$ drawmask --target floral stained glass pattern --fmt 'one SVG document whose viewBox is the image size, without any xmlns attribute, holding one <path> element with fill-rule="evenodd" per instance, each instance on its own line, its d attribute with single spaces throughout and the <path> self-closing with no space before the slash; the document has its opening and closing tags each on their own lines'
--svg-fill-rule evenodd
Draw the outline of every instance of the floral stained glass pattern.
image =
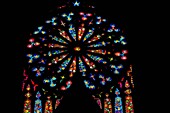
<svg viewBox="0 0 170 113">
<path fill-rule="evenodd" d="M 128 62 L 128 53 L 127 40 L 123 30 L 119 28 L 116 24 L 97 13 L 94 5 L 90 5 L 85 2 L 77 1 L 68 1 L 63 5 L 56 7 L 56 9 L 49 14 L 46 19 L 42 24 L 37 26 L 30 34 L 27 40 L 26 51 L 26 65 L 24 68 L 24 78 L 22 86 L 22 90 L 24 91 L 25 86 L 30 82 L 36 95 L 34 95 L 36 98 L 34 105 L 34 112 L 39 112 L 52 113 L 54 108 L 56 110 L 63 98 L 63 95 L 68 89 L 72 87 L 73 81 L 76 76 L 82 78 L 84 85 L 89 91 L 101 109 L 106 113 L 113 113 L 112 104 L 115 108 L 115 113 L 123 113 L 122 97 L 118 94 L 120 93 L 118 89 L 122 90 L 123 82 L 125 82 L 125 88 L 128 89 L 124 92 L 129 96 L 125 97 L 126 99 L 126 106 L 132 103 L 126 98 L 133 98 L 127 93 L 131 90 L 129 86 L 130 85 L 134 88 L 132 73 L 132 66 L 130 69 L 127 76 L 130 77 L 130 83 L 126 83 L 129 81 L 124 78 L 126 72 L 129 65 Z M 114 86 L 117 87 L 117 83 L 120 87 L 116 88 L 115 93 L 114 101 L 112 101 L 111 101 L 113 93 Z M 44 104 L 41 100 L 42 96 L 47 99 Z M 102 102 L 103 95 L 105 95 L 104 104 Z M 27 109 L 30 104 L 31 100 L 27 104 Z M 45 107 L 44 111 L 42 107 L 42 103 Z M 52 106 L 52 103 L 55 103 L 55 107 Z M 60 99 L 58 96 L 55 95 L 60 95 Z M 97 98 L 96 95 L 100 95 Z M 29 100 L 29 97 L 26 98 Z"/>
</svg>

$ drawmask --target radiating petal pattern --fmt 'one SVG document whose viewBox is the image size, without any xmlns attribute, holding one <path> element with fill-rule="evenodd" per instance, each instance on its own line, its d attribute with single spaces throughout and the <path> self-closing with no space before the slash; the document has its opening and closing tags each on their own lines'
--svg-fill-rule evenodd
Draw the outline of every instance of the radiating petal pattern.
<svg viewBox="0 0 170 113">
<path fill-rule="evenodd" d="M 126 67 L 125 63 L 128 58 L 128 53 L 126 45 L 127 45 L 126 38 L 121 30 L 113 23 L 108 19 L 104 18 L 94 11 L 94 6 L 88 6 L 89 10 L 77 10 L 80 6 L 86 9 L 86 6 L 82 6 L 80 2 L 76 1 L 71 5 L 67 7 L 64 5 L 58 8 L 59 10 L 66 9 L 53 14 L 53 16 L 47 17 L 46 21 L 40 25 L 35 28 L 30 35 L 27 44 L 27 52 L 26 56 L 28 64 L 26 68 L 27 72 L 32 75 L 30 75 L 35 84 L 42 84 L 43 89 L 47 90 L 54 89 L 63 91 L 71 87 L 72 83 L 72 79 L 75 75 L 77 76 L 82 76 L 84 80 L 85 87 L 91 90 L 102 90 L 106 85 L 113 84 L 113 82 L 121 77 L 125 67 Z M 79 74 L 76 75 L 76 73 L 81 73 Z"/>
</svg>

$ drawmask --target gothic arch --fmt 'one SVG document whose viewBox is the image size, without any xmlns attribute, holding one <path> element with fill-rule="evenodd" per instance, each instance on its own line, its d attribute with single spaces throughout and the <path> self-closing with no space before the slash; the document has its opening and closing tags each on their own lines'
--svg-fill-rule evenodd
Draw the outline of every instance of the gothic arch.
<svg viewBox="0 0 170 113">
<path fill-rule="evenodd" d="M 55 10 L 51 11 L 45 22 L 36 27 L 30 34 L 29 38 L 27 41 L 26 54 L 26 58 L 27 62 L 24 70 L 27 74 L 23 73 L 24 78 L 23 83 L 23 93 L 25 93 L 26 85 L 30 84 L 31 88 L 32 97 L 32 113 L 34 108 L 34 102 L 37 98 L 36 97 L 37 92 L 40 92 L 42 101 L 42 113 L 45 112 L 45 104 L 47 101 L 52 103 L 52 108 L 49 107 L 51 113 L 54 111 L 68 92 L 68 91 L 76 81 L 73 79 L 79 80 L 83 80 L 85 87 L 90 91 L 91 97 L 95 100 L 98 105 L 100 109 L 104 111 L 105 105 L 105 99 L 108 98 L 111 100 L 112 112 L 115 112 L 115 99 L 118 95 L 115 94 L 116 89 L 120 91 L 120 96 L 122 99 L 123 112 L 129 113 L 133 113 L 133 106 L 131 111 L 126 110 L 126 96 L 130 97 L 134 87 L 133 81 L 132 68 L 129 60 L 128 59 L 128 53 L 127 40 L 124 31 L 122 30 L 115 24 L 110 20 L 106 19 L 99 15 L 99 13 L 95 12 L 95 7 L 92 3 L 90 5 L 85 2 L 75 1 L 64 2 L 62 6 L 57 6 Z M 127 103 L 127 107 L 129 107 L 128 105 L 134 103 Z M 125 87 L 127 83 L 129 86 Z"/>
</svg>

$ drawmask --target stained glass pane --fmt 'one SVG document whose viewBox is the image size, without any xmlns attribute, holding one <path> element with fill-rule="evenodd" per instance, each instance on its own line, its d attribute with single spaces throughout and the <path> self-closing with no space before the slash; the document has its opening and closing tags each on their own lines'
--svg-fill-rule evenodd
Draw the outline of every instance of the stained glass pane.
<svg viewBox="0 0 170 113">
<path fill-rule="evenodd" d="M 71 88 L 76 77 L 79 78 L 92 96 L 94 100 L 101 110 L 105 113 L 123 113 L 124 110 L 128 113 L 133 113 L 132 95 L 130 95 L 133 91 L 134 86 L 132 72 L 132 65 L 129 64 L 129 54 L 127 38 L 122 28 L 104 16 L 96 12 L 96 7 L 95 5 L 78 0 L 71 0 L 67 1 L 63 1 L 63 4 L 54 8 L 46 18 L 45 21 L 36 26 L 29 35 L 24 50 L 26 52 L 25 57 L 26 63 L 24 66 L 22 87 L 22 91 L 26 92 L 26 99 L 24 102 L 24 112 L 31 112 L 31 107 L 34 107 L 34 112 L 45 113 L 52 113 L 56 109 L 57 109 L 64 97 L 63 95 L 67 94 Z M 31 83 L 32 92 L 26 91 L 26 85 Z M 30 96 L 35 97 L 34 101 L 31 100 Z M 121 95 L 120 92 L 124 92 L 125 96 Z M 31 106 L 31 101 L 34 102 L 34 106 Z M 125 99 L 125 106 L 122 104 Z"/>
</svg>

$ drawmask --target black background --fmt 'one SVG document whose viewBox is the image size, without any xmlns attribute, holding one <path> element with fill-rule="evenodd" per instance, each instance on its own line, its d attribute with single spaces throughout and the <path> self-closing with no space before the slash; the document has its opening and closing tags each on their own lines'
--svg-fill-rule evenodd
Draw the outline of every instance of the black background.
<svg viewBox="0 0 170 113">
<path fill-rule="evenodd" d="M 143 41 L 144 43 L 144 38 L 142 33 L 146 31 L 145 30 L 140 28 L 142 25 L 141 21 L 144 21 L 141 18 L 143 14 L 140 8 L 142 7 L 140 3 L 120 1 L 111 1 L 109 0 L 99 1 L 95 0 L 97 1 L 93 1 L 96 5 L 97 11 L 103 16 L 110 19 L 119 26 L 124 29 L 127 34 L 129 46 L 130 58 L 133 65 L 134 81 L 135 86 L 134 99 L 134 105 L 135 113 L 145 113 L 143 112 L 144 106 L 144 90 L 142 72 L 143 67 L 143 63 L 141 59 L 146 56 L 143 53 L 143 48 L 141 48 Z M 40 1 L 42 0 L 24 0 L 26 1 L 21 1 L 17 4 L 15 5 L 15 9 L 13 12 L 13 17 L 15 21 L 13 26 L 16 34 L 16 90 L 16 106 L 17 110 L 16 113 L 21 113 L 22 111 L 22 99 L 19 97 L 22 95 L 21 88 L 21 81 L 23 70 L 24 63 L 22 61 L 25 55 L 23 47 L 24 48 L 26 41 L 25 36 L 29 35 L 30 31 L 36 27 L 39 23 L 45 19 L 45 15 L 48 15 L 48 11 L 56 6 L 55 5 L 59 4 L 58 0 Z M 64 99 L 63 100 L 61 105 L 63 105 L 58 109 L 66 110 L 66 111 L 62 111 L 62 113 L 67 113 L 68 109 L 70 112 L 89 113 L 98 113 L 100 112 L 96 112 L 97 107 L 94 101 L 89 97 L 88 93 L 86 93 L 86 89 L 82 89 L 85 88 L 80 86 L 80 88 L 82 92 L 77 92 L 76 96 L 73 96 L 69 95 Z M 82 109 L 78 111 L 74 110 L 77 108 L 81 108 Z M 83 98 L 77 95 L 82 95 Z M 60 113 L 59 110 L 58 113 Z M 60 0 L 63 1 L 65 0 Z"/>
</svg>

